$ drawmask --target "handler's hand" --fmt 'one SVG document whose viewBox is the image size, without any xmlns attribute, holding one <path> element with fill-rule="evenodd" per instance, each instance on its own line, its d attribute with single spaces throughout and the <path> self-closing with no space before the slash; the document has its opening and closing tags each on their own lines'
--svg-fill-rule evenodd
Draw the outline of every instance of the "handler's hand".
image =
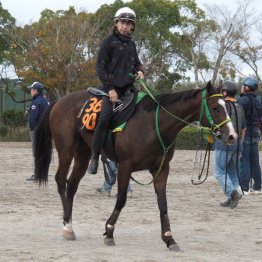
<svg viewBox="0 0 262 262">
<path fill-rule="evenodd" d="M 144 75 L 142 71 L 138 71 L 136 77 L 136 79 L 144 79 Z"/>
<path fill-rule="evenodd" d="M 113 89 L 109 91 L 110 100 L 113 104 L 114 103 L 118 100 L 118 96 L 116 91 L 114 90 L 116 89 Z"/>
</svg>

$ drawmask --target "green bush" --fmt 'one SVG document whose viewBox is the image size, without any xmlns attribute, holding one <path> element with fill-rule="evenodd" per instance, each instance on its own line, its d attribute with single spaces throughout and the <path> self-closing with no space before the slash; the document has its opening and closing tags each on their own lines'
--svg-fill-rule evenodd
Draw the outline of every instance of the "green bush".
<svg viewBox="0 0 262 262">
<path fill-rule="evenodd" d="M 200 133 L 198 129 L 194 127 L 185 127 L 185 128 L 181 130 L 177 136 L 176 145 L 175 149 L 187 150 L 206 149 L 207 143 L 207 142 Z"/>
<path fill-rule="evenodd" d="M 30 140 L 29 129 L 27 128 L 22 128 L 24 129 L 20 129 L 14 132 L 11 137 L 9 136 L 4 136 L 0 137 L 0 141 L 3 142 L 29 142 Z M 0 129 L 1 131 L 1 127 Z"/>
<path fill-rule="evenodd" d="M 2 125 L 0 127 L 0 135 L 2 138 L 7 136 L 8 132 L 8 128 L 6 126 Z"/>
<path fill-rule="evenodd" d="M 27 120 L 24 116 L 24 112 L 20 111 L 16 111 L 13 109 L 9 110 L 7 110 L 2 113 L 1 117 L 1 121 L 4 126 L 8 129 L 9 136 L 11 139 L 14 135 L 15 134 L 20 132 L 20 130 L 25 128 L 27 124 Z"/>
<path fill-rule="evenodd" d="M 7 125 L 5 126 L 9 126 L 12 128 L 16 128 L 23 127 L 27 124 L 27 120 L 24 116 L 24 112 L 20 111 L 15 111 L 14 109 L 10 109 L 3 112 L 1 117 L 3 124 Z"/>
<path fill-rule="evenodd" d="M 177 137 L 176 145 L 175 149 L 186 150 L 206 149 L 207 143 L 200 135 L 198 130 L 197 128 L 189 127 L 185 127 L 185 128 L 181 130 Z M 260 140 L 259 145 L 259 149 L 261 152 L 262 148 L 262 140 Z"/>
</svg>

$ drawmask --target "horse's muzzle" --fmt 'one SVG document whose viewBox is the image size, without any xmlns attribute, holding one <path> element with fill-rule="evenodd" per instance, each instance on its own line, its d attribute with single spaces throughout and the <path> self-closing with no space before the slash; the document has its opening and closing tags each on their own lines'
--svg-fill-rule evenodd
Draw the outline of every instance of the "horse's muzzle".
<svg viewBox="0 0 262 262">
<path fill-rule="evenodd" d="M 230 145 L 235 144 L 238 138 L 238 136 L 236 132 L 235 132 L 231 134 L 230 133 L 228 134 L 223 134 L 222 137 L 222 141 L 226 144 Z"/>
</svg>

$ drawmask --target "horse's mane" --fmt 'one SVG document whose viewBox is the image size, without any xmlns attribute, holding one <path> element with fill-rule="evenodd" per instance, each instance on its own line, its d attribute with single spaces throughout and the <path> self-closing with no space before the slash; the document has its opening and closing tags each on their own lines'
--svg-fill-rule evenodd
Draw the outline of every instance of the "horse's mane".
<svg viewBox="0 0 262 262">
<path fill-rule="evenodd" d="M 173 93 L 166 93 L 160 94 L 155 97 L 156 99 L 159 103 L 161 105 L 164 107 L 177 102 L 178 101 L 182 101 L 182 100 L 186 102 L 186 101 L 196 97 L 197 95 L 202 89 L 189 89 L 191 90 L 187 90 Z M 153 99 L 148 96 L 147 96 L 142 100 L 142 104 L 143 108 L 147 111 L 150 111 L 156 108 L 156 103 Z"/>
</svg>

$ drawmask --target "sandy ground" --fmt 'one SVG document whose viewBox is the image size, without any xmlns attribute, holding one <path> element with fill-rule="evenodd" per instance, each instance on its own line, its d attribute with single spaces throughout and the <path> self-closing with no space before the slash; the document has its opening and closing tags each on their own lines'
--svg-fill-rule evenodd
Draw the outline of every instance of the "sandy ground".
<svg viewBox="0 0 262 262">
<path fill-rule="evenodd" d="M 225 199 L 212 174 L 204 184 L 197 186 L 191 185 L 191 177 L 195 155 L 195 151 L 176 151 L 172 162 L 167 191 L 169 214 L 172 232 L 182 251 L 178 253 L 169 251 L 160 237 L 160 228 L 159 213 L 152 185 L 148 186 L 141 186 L 132 182 L 133 190 L 133 198 L 128 199 L 126 206 L 123 210 L 116 226 L 115 235 L 116 246 L 110 247 L 103 244 L 104 223 L 114 208 L 116 188 L 114 186 L 111 198 L 100 195 L 94 190 L 103 183 L 103 175 L 100 168 L 97 175 L 92 176 L 87 174 L 82 180 L 76 195 L 73 216 L 73 225 L 77 240 L 73 241 L 64 240 L 62 236 L 62 208 L 54 179 L 54 175 L 57 167 L 57 155 L 54 156 L 50 169 L 49 185 L 45 188 L 39 188 L 37 184 L 25 180 L 31 175 L 33 169 L 30 143 L 0 143 L 0 207 L 0 261 L 120 261 L 146 261 L 150 262 L 165 261 L 262 261 L 262 195 L 252 195 L 244 196 L 236 209 L 222 208 L 218 204 Z M 142 182 L 150 182 L 150 175 L 146 172 L 140 172 L 133 175 Z"/>
</svg>

